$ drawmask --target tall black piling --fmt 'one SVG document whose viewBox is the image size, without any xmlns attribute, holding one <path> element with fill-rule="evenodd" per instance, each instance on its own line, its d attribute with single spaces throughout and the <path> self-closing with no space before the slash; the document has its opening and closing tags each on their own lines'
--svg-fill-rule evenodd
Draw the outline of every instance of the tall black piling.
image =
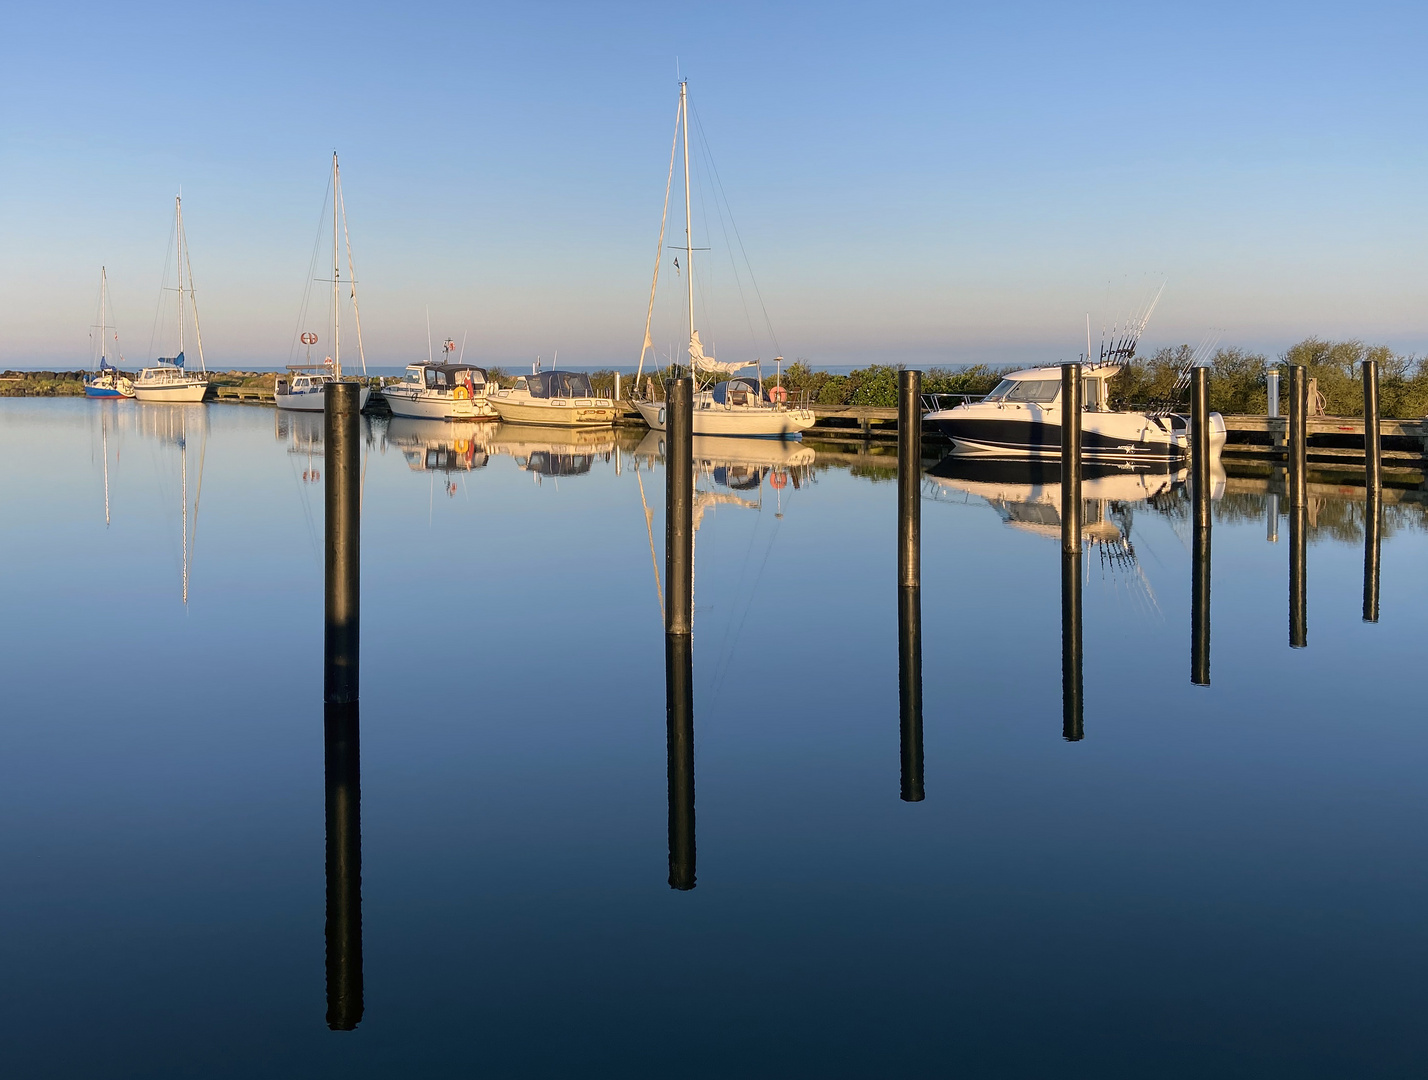
<svg viewBox="0 0 1428 1080">
<path fill-rule="evenodd" d="M 668 822 L 669 870 L 668 882 L 671 888 L 683 891 L 694 889 L 696 881 L 696 857 L 692 653 L 692 636 L 687 634 L 667 634 L 665 639 L 666 665 Z"/>
<path fill-rule="evenodd" d="M 666 451 L 666 573 L 665 596 L 669 886 L 685 892 L 696 887 L 696 862 L 692 664 L 694 467 L 693 462 L 693 384 L 690 376 L 666 380 Z"/>
<path fill-rule="evenodd" d="M 325 389 L 325 634 L 324 701 L 331 704 L 355 703 L 359 698 L 360 620 L 360 456 L 359 445 L 360 411 L 359 386 L 354 383 L 330 382 Z"/>
<path fill-rule="evenodd" d="M 363 975 L 361 905 L 360 767 L 358 703 L 354 702 L 324 706 L 325 811 L 326 830 L 326 929 L 327 1024 L 331 1030 L 354 1030 L 363 1016 Z"/>
<path fill-rule="evenodd" d="M 1288 467 L 1290 514 L 1290 644 L 1293 649 L 1307 647 L 1307 436 L 1308 386 L 1306 370 L 1302 365 L 1290 365 Z"/>
<path fill-rule="evenodd" d="M 901 799 L 914 803 L 924 800 L 920 577 L 920 520 L 922 413 L 920 391 L 921 371 L 905 370 L 899 376 L 898 538 L 899 701 L 900 723 Z"/>
<path fill-rule="evenodd" d="M 1361 363 L 1363 386 L 1364 412 L 1366 487 L 1371 491 L 1382 489 L 1381 467 L 1382 461 L 1378 363 L 1372 360 L 1366 360 Z"/>
<path fill-rule="evenodd" d="M 1191 683 L 1208 687 L 1210 679 L 1211 525 L 1211 466 L 1208 371 L 1204 366 L 1197 366 L 1192 371 L 1191 394 L 1191 433 L 1193 514 Z"/>
<path fill-rule="evenodd" d="M 693 513 L 694 491 L 693 452 L 693 379 L 686 377 L 666 380 L 666 437 L 665 456 L 666 478 L 666 544 L 665 633 L 688 635 L 692 633 L 693 591 Z"/>
<path fill-rule="evenodd" d="M 1082 544 L 1081 447 L 1082 393 L 1081 364 L 1069 363 L 1062 366 L 1061 499 L 1062 550 L 1061 563 L 1063 710 L 1063 737 L 1069 742 L 1083 739 L 1083 673 L 1081 552 Z"/>
</svg>

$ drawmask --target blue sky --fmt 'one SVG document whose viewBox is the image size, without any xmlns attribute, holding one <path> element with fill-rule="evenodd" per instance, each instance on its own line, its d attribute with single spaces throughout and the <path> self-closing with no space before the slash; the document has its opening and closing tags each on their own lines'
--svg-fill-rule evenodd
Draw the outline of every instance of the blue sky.
<svg viewBox="0 0 1428 1080">
<path fill-rule="evenodd" d="M 126 356 L 142 360 L 150 341 L 174 194 L 181 184 L 210 364 L 281 363 L 287 356 L 334 147 L 341 155 L 370 360 L 396 364 L 426 353 L 426 306 L 437 338 L 469 333 L 468 356 L 505 364 L 556 351 L 573 363 L 634 362 L 643 326 L 675 109 L 677 60 L 704 129 L 783 353 L 829 363 L 1019 361 L 1075 354 L 1089 312 L 1097 334 L 1163 278 L 1169 283 L 1146 344 L 1193 342 L 1217 328 L 1225 341 L 1275 352 L 1305 335 L 1352 336 L 1428 353 L 1428 151 L 1421 48 L 1428 19 L 1424 5 L 1235 5 L 573 4 L 377 6 L 288 4 L 232 7 L 51 4 L 9 9 L 0 46 L 0 365 L 86 362 L 100 264 L 107 264 Z M 729 353 L 772 350 L 739 334 L 728 304 L 700 327 Z M 679 285 L 666 258 L 657 341 L 677 333 Z M 728 254 L 695 224 L 713 266 Z"/>
</svg>

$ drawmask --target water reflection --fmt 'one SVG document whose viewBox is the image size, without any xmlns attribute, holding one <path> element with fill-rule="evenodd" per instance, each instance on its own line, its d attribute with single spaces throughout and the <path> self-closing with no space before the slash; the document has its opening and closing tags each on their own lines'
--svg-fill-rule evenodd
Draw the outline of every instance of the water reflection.
<svg viewBox="0 0 1428 1080">
<path fill-rule="evenodd" d="M 1369 487 L 1365 504 L 1363 612 L 1363 621 L 1375 623 L 1379 621 L 1379 600 L 1383 507 L 1382 490 L 1376 487 Z"/>
<path fill-rule="evenodd" d="M 920 587 L 898 587 L 899 653 L 899 688 L 901 783 L 902 801 L 917 802 L 925 799 L 923 724 L 921 618 Z"/>
<path fill-rule="evenodd" d="M 356 701 L 346 704 L 327 704 L 324 709 L 325 823 L 326 845 L 326 939 L 327 1023 L 332 1030 L 353 1030 L 364 1015 L 362 946 L 359 707 Z"/>
<path fill-rule="evenodd" d="M 696 883 L 695 801 L 692 651 L 692 636 L 687 634 L 665 634 L 666 663 L 668 836 L 670 888 L 682 891 L 692 890 Z"/>
<path fill-rule="evenodd" d="M 613 428 L 571 429 L 498 423 L 491 426 L 485 447 L 490 454 L 512 456 L 519 468 L 534 474 L 538 484 L 543 477 L 557 478 L 589 474 L 597 462 L 610 463 L 615 456 L 617 441 Z"/>
<path fill-rule="evenodd" d="M 401 452 L 411 470 L 448 472 L 465 471 L 486 467 L 490 456 L 486 448 L 491 423 L 470 421 L 446 421 L 400 417 L 393 417 L 386 426 L 382 449 L 392 445 Z"/>
</svg>

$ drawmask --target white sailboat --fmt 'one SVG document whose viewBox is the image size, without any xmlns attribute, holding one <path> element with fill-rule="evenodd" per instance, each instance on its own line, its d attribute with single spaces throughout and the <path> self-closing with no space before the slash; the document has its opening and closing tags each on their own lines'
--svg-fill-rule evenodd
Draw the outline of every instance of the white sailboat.
<svg viewBox="0 0 1428 1080">
<path fill-rule="evenodd" d="M 177 276 L 176 291 L 177 297 L 178 351 L 173 358 L 159 358 L 154 366 L 144 368 L 133 385 L 134 395 L 140 402 L 193 403 L 202 401 L 208 387 L 190 259 L 182 218 L 181 195 L 175 199 L 175 225 Z M 185 352 L 186 323 L 185 296 L 193 313 L 194 329 L 201 373 L 187 371 Z"/>
<path fill-rule="evenodd" d="M 692 245 L 692 208 L 690 194 L 687 82 L 681 82 L 675 138 L 671 153 L 670 169 L 644 337 L 635 382 L 638 395 L 645 356 L 653 350 L 651 327 L 667 218 L 669 189 L 672 184 L 675 155 L 682 133 L 686 214 L 686 239 L 683 274 L 686 282 L 689 327 L 688 362 L 697 384 L 694 401 L 693 427 L 694 435 L 778 438 L 798 437 L 815 423 L 811 409 L 787 407 L 787 392 L 780 386 L 765 390 L 761 375 L 736 376 L 738 372 L 758 367 L 758 360 L 725 362 L 706 355 L 695 322 Z M 659 432 L 665 429 L 665 406 L 650 393 L 646 399 L 633 402 L 647 424 Z"/>
<path fill-rule="evenodd" d="M 338 158 L 334 151 L 332 161 L 333 214 L 332 225 L 332 328 L 333 352 L 322 364 L 311 364 L 310 348 L 319 341 L 317 335 L 306 331 L 301 334 L 301 343 L 308 347 L 308 362 L 304 364 L 288 364 L 288 375 L 278 379 L 275 385 L 275 403 L 280 410 L 323 412 L 325 407 L 325 388 L 328 383 L 342 381 L 341 353 L 340 243 L 339 232 L 345 240 L 349 274 L 350 299 L 353 307 L 358 351 L 364 376 L 366 371 L 355 285 L 355 272 L 341 186 Z M 359 391 L 359 412 L 366 407 L 371 391 L 364 385 Z M 307 310 L 313 276 L 309 273 L 309 283 L 303 306 L 304 316 Z"/>
</svg>

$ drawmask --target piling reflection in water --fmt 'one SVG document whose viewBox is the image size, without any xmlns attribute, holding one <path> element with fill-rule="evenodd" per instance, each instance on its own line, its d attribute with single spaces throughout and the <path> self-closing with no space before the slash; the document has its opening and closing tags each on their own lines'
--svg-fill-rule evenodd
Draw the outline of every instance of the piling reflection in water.
<svg viewBox="0 0 1428 1080">
<path fill-rule="evenodd" d="M 899 695 L 900 717 L 901 795 L 902 801 L 919 802 L 925 798 L 924 777 L 920 588 L 900 588 L 898 606 L 899 628 Z"/>
<path fill-rule="evenodd" d="M 1375 623 L 1379 621 L 1380 569 L 1382 523 L 1383 519 L 1382 496 L 1381 490 L 1375 485 L 1370 485 L 1366 499 L 1364 529 L 1365 538 L 1363 600 L 1363 621 Z"/>
<path fill-rule="evenodd" d="M 358 385 L 351 383 L 330 383 L 325 389 L 326 400 L 325 417 L 325 660 L 324 700 L 329 703 L 355 702 L 358 698 L 360 626 L 360 477 Z"/>
<path fill-rule="evenodd" d="M 1292 648 L 1303 648 L 1307 646 L 1307 606 L 1306 565 L 1307 543 L 1307 507 L 1301 504 L 1291 506 L 1290 516 L 1290 570 L 1289 579 L 1290 601 L 1290 644 Z"/>
<path fill-rule="evenodd" d="M 1204 367 L 1196 367 L 1192 373 L 1192 495 L 1193 499 L 1191 684 L 1210 686 L 1211 530 L 1212 523 L 1208 372 Z"/>
<path fill-rule="evenodd" d="M 1078 549 L 1073 551 L 1062 550 L 1061 559 L 1063 730 L 1063 738 L 1070 742 L 1083 739 L 1083 663 L 1081 553 Z"/>
<path fill-rule="evenodd" d="M 694 889 L 696 882 L 695 794 L 692 665 L 692 637 L 686 634 L 666 634 L 666 665 L 669 886 L 674 889 L 684 891 Z"/>
<path fill-rule="evenodd" d="M 326 855 L 326 929 L 327 1025 L 334 1030 L 354 1030 L 363 1016 L 363 976 L 361 906 L 360 768 L 358 703 L 326 704 L 324 712 Z"/>
</svg>

